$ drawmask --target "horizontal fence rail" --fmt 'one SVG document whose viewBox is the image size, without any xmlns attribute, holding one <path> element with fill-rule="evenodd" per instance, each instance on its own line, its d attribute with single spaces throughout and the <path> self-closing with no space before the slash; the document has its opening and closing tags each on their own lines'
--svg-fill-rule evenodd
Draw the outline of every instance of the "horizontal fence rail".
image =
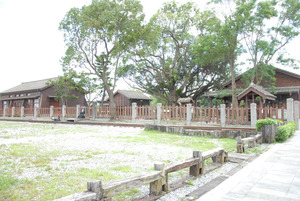
<svg viewBox="0 0 300 201">
<path fill-rule="evenodd" d="M 58 201 L 63 201 L 67 200 L 71 201 L 80 200 L 111 200 L 116 195 L 129 190 L 145 185 L 150 184 L 150 195 L 160 196 L 163 192 L 167 192 L 170 190 L 169 185 L 169 181 L 168 176 L 170 173 L 178 171 L 189 167 L 189 175 L 192 176 L 197 177 L 204 174 L 205 161 L 211 159 L 213 163 L 218 163 L 222 164 L 227 161 L 228 153 L 222 148 L 218 148 L 204 152 L 198 151 L 193 151 L 193 157 L 188 159 L 172 163 L 165 165 L 165 163 L 154 163 L 154 171 L 146 173 L 132 177 L 123 179 L 105 184 L 100 181 L 92 181 L 88 182 L 87 187 L 87 192 L 79 193 L 55 200 Z"/>
</svg>

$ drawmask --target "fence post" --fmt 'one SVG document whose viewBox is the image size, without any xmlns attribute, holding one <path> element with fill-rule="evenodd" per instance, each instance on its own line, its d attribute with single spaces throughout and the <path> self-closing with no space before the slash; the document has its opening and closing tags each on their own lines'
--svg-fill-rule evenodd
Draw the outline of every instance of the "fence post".
<svg viewBox="0 0 300 201">
<path fill-rule="evenodd" d="M 21 106 L 21 116 L 19 117 L 23 118 L 24 116 L 24 106 Z"/>
<path fill-rule="evenodd" d="M 37 108 L 38 107 L 34 106 L 34 118 L 37 118 Z"/>
<path fill-rule="evenodd" d="M 63 105 L 62 108 L 62 119 L 65 119 L 66 113 L 66 105 Z"/>
<path fill-rule="evenodd" d="M 7 107 L 8 106 L 4 105 L 3 112 L 3 117 L 6 117 L 6 111 Z"/>
<path fill-rule="evenodd" d="M 157 103 L 157 124 L 161 124 L 161 119 L 162 107 L 162 103 Z"/>
<path fill-rule="evenodd" d="M 250 104 L 251 112 L 250 110 L 251 116 L 251 127 L 256 127 L 257 117 L 257 109 L 256 111 L 257 106 L 256 103 L 252 103 Z"/>
<path fill-rule="evenodd" d="M 287 101 L 287 122 L 293 121 L 294 120 L 293 117 L 293 100 L 292 98 L 288 98 Z"/>
<path fill-rule="evenodd" d="M 161 175 L 164 177 L 162 178 L 150 183 L 150 194 L 152 194 L 156 195 L 156 196 L 161 194 L 163 190 L 166 191 L 168 191 L 168 183 L 165 174 L 165 163 L 155 163 L 154 166 L 154 170 L 159 171 L 161 171 Z"/>
<path fill-rule="evenodd" d="M 237 144 L 237 153 L 244 153 L 244 144 L 241 139 L 241 136 L 239 136 L 236 138 Z"/>
<path fill-rule="evenodd" d="M 93 116 L 92 117 L 94 121 L 96 118 L 97 107 L 95 106 L 97 106 L 97 102 L 93 102 L 92 109 Z"/>
<path fill-rule="evenodd" d="M 78 117 L 80 114 L 80 105 L 77 105 L 76 108 L 76 117 L 74 118 L 78 118 Z"/>
<path fill-rule="evenodd" d="M 199 158 L 199 160 L 198 164 L 195 165 L 190 167 L 189 172 L 190 175 L 196 177 L 197 177 L 201 174 L 203 174 L 203 170 L 202 163 L 203 159 L 202 156 L 202 152 L 200 151 L 193 151 L 193 158 Z"/>
<path fill-rule="evenodd" d="M 300 102 L 298 101 L 294 101 L 294 121 L 296 121 L 298 131 L 300 128 L 299 122 L 300 116 Z"/>
<path fill-rule="evenodd" d="M 50 108 L 50 118 L 52 119 L 53 118 L 53 114 L 54 106 L 51 105 Z"/>
<path fill-rule="evenodd" d="M 102 181 L 98 180 L 94 181 L 91 181 L 87 182 L 87 190 L 92 192 L 96 193 L 96 200 L 102 200 L 103 196 L 103 192 L 101 192 L 101 189 L 103 189 L 102 185 Z"/>
<path fill-rule="evenodd" d="M 135 122 L 137 115 L 137 111 L 136 108 L 137 110 L 136 106 L 137 108 L 137 103 L 132 103 L 132 121 Z"/>
<path fill-rule="evenodd" d="M 221 104 L 221 116 L 220 114 L 221 118 L 221 127 L 225 127 L 226 119 L 226 105 L 225 104 Z"/>
<path fill-rule="evenodd" d="M 15 107 L 12 107 L 12 110 L 11 117 L 14 117 L 15 113 Z"/>
<path fill-rule="evenodd" d="M 187 125 L 191 125 L 192 113 L 191 114 L 192 104 L 187 104 L 186 111 L 187 109 L 186 113 L 187 112 L 186 116 L 187 114 L 186 119 L 186 123 Z"/>
</svg>

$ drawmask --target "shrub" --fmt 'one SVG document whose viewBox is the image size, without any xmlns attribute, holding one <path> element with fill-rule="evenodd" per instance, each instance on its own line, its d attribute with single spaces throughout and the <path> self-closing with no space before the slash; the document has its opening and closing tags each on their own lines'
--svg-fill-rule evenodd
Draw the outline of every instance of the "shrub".
<svg viewBox="0 0 300 201">
<path fill-rule="evenodd" d="M 279 126 L 277 129 L 276 136 L 275 140 L 277 141 L 281 141 L 281 142 L 286 140 L 293 135 L 296 129 L 296 122 L 289 122 L 282 126 Z"/>
<path fill-rule="evenodd" d="M 265 118 L 267 119 L 263 119 L 257 120 L 256 127 L 257 131 L 261 131 L 261 127 L 264 125 L 271 125 L 279 123 L 281 123 L 283 122 L 279 120 L 275 120 L 270 118 Z"/>
</svg>

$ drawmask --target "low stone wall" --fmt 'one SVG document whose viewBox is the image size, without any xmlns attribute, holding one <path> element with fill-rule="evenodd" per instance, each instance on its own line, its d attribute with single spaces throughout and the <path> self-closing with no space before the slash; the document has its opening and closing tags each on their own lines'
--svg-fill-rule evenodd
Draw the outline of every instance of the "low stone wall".
<svg viewBox="0 0 300 201">
<path fill-rule="evenodd" d="M 253 131 L 233 130 L 226 129 L 218 130 L 202 130 L 184 129 L 183 127 L 179 126 L 170 126 L 162 125 L 146 124 L 145 126 L 145 130 L 157 130 L 162 132 L 175 133 L 184 134 L 182 135 L 197 136 L 206 137 L 206 136 L 214 138 L 230 138 L 234 139 L 239 136 L 241 136 L 241 138 L 246 138 L 257 134 L 257 131 Z"/>
</svg>

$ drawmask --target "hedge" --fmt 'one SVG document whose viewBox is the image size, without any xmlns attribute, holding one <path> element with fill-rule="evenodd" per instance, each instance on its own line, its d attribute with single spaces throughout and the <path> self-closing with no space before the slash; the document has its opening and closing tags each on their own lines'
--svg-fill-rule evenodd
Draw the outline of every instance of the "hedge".
<svg viewBox="0 0 300 201">
<path fill-rule="evenodd" d="M 277 129 L 276 136 L 275 140 L 281 142 L 286 140 L 293 135 L 296 130 L 297 124 L 296 126 L 296 122 L 289 122 L 282 126 L 279 126 Z"/>
<path fill-rule="evenodd" d="M 281 123 L 283 122 L 279 120 L 275 120 L 270 118 L 265 118 L 267 119 L 261 119 L 257 120 L 256 125 L 256 127 L 257 131 L 261 131 L 261 127 L 264 125 L 271 125 L 279 123 Z"/>
</svg>

